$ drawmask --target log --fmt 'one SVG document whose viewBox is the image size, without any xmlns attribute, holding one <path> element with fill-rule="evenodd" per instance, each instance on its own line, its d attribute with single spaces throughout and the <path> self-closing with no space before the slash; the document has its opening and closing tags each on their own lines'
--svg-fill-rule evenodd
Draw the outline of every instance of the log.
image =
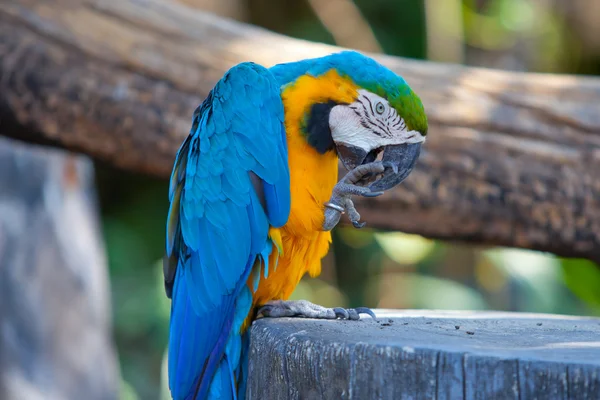
<svg viewBox="0 0 600 400">
<path fill-rule="evenodd" d="M 521 400 L 536 399 L 600 399 L 600 319 L 543 314 L 488 312 L 419 311 L 375 310 L 378 317 L 377 323 L 367 317 L 358 321 L 321 321 L 305 319 L 260 319 L 252 325 L 249 365 L 248 399 L 394 399 L 449 399 Z"/>
<path fill-rule="evenodd" d="M 39 148 L 0 137 L 0 284 L 0 398 L 4 400 L 49 400 L 72 399 L 109 400 L 118 398 L 119 372 L 115 347 L 112 341 L 112 329 L 106 258 L 100 232 L 93 182 L 93 165 L 89 159 L 53 149 Z"/>
<path fill-rule="evenodd" d="M 51 5 L 44 0 L 4 0 L 0 5 L 0 113 L 3 123 L 3 134 L 28 141 L 58 146 L 87 154 L 118 167 L 167 178 L 177 149 L 189 130 L 192 111 L 229 67 L 248 59 L 266 65 L 327 54 L 340 48 L 284 37 L 253 26 L 222 19 L 182 5 L 161 0 L 54 0 Z M 600 182 L 597 177 L 600 163 L 600 79 L 583 77 L 504 72 L 372 55 L 405 78 L 423 99 L 430 122 L 428 141 L 415 171 L 400 187 L 377 199 L 358 201 L 359 210 L 372 227 L 405 231 L 435 238 L 535 249 L 600 261 Z"/>
</svg>

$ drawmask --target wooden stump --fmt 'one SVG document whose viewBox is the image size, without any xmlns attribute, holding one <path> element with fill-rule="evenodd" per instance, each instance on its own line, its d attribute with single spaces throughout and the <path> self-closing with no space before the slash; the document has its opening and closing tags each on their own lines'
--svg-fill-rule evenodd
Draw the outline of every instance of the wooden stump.
<svg viewBox="0 0 600 400">
<path fill-rule="evenodd" d="M 600 319 L 537 314 L 490 312 L 453 312 L 376 310 L 378 318 L 376 322 L 367 317 L 359 321 L 321 321 L 302 319 L 262 319 L 253 323 L 250 358 L 249 399 L 517 399 L 600 399 Z"/>
<path fill-rule="evenodd" d="M 93 167 L 88 159 L 59 151 L 35 147 L 3 139 L 0 143 L 0 388 L 2 400 L 114 399 L 118 397 L 118 369 L 115 349 L 111 339 L 110 309 L 106 262 L 99 227 L 93 187 Z"/>
</svg>

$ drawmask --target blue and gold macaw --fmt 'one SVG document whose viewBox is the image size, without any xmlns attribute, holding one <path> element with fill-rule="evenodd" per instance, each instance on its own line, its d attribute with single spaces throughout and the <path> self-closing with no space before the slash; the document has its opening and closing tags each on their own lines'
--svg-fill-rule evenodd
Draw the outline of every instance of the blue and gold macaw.
<svg viewBox="0 0 600 400">
<path fill-rule="evenodd" d="M 287 300 L 304 274 L 317 276 L 331 240 L 330 232 L 345 211 L 356 228 L 363 225 L 351 199 L 353 195 L 375 197 L 399 183 L 412 171 L 427 133 L 427 121 L 422 102 L 401 77 L 372 59 L 353 51 L 346 51 L 324 57 L 277 65 L 269 69 L 250 62 L 242 63 L 230 69 L 215 86 L 193 115 L 191 132 L 178 151 L 170 181 L 166 249 L 164 268 L 166 292 L 172 300 L 168 357 L 169 385 L 173 399 L 221 399 L 244 398 L 247 374 L 248 326 L 254 317 L 297 316 L 332 319 L 358 319 L 360 313 L 373 314 L 369 309 L 326 308 L 308 302 Z M 338 182 L 338 160 L 350 171 Z"/>
</svg>

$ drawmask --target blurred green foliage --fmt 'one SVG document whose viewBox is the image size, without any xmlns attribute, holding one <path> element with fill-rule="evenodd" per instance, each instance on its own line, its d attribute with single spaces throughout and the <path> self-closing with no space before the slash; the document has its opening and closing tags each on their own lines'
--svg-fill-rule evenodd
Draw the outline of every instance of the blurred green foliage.
<svg viewBox="0 0 600 400">
<path fill-rule="evenodd" d="M 122 399 L 155 399 L 160 389 L 160 377 L 161 363 L 168 336 L 170 302 L 164 293 L 161 260 L 163 255 L 165 222 L 168 203 L 167 194 L 168 186 L 165 182 L 112 170 L 102 166 L 97 166 L 97 178 L 103 216 L 104 239 L 107 247 L 111 284 L 115 338 L 117 345 L 123 378 L 128 384 L 122 384 Z"/>
<path fill-rule="evenodd" d="M 334 233 L 334 243 L 331 254 L 324 260 L 323 274 L 317 279 L 303 279 L 292 298 L 304 298 L 328 306 L 364 306 L 390 308 L 469 309 L 490 309 L 591 315 L 600 315 L 600 268 L 587 260 L 560 259 L 552 255 L 513 249 L 488 249 L 453 243 L 444 243 L 398 232 L 358 231 L 352 228 L 337 228 Z M 164 353 L 167 341 L 170 302 L 164 294 L 161 262 L 164 240 L 164 225 L 167 208 L 167 182 L 127 174 L 98 166 L 98 183 L 101 199 L 105 239 L 109 257 L 114 313 L 114 332 L 119 352 L 123 377 L 122 399 L 166 399 Z M 589 55 L 558 9 L 547 7 L 548 3 L 519 0 L 465 0 L 459 3 L 462 20 L 449 22 L 462 26 L 465 54 L 463 63 L 541 71 L 600 74 L 600 55 Z M 384 51 L 389 54 L 422 59 L 427 58 L 427 18 L 423 0 L 357 0 L 356 3 L 370 24 Z M 307 2 L 294 0 L 241 0 L 249 9 L 249 22 L 291 36 L 333 44 L 332 36 L 316 17 Z"/>
<path fill-rule="evenodd" d="M 578 296 L 588 304 L 596 309 L 600 309 L 600 274 L 598 265 L 590 261 L 583 259 L 563 259 L 561 263 L 562 271 L 565 282 L 570 289 Z"/>
</svg>

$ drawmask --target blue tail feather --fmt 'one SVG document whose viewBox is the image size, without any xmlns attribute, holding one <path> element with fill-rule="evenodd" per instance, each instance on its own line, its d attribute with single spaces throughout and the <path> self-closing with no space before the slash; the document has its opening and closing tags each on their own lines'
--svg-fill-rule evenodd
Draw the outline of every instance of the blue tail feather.
<svg viewBox="0 0 600 400">
<path fill-rule="evenodd" d="M 241 348 L 240 363 L 240 367 L 237 372 L 238 390 L 238 400 L 245 400 L 247 384 L 248 370 L 248 358 L 250 339 L 250 335 L 249 330 L 242 334 L 241 339 Z"/>
<path fill-rule="evenodd" d="M 175 279 L 169 346 L 169 381 L 172 395 L 175 400 L 192 400 L 209 398 L 228 399 L 238 397 L 232 391 L 232 383 L 236 387 L 244 359 L 241 355 L 244 351 L 239 330 L 250 309 L 252 301 L 251 293 L 245 283 L 253 264 L 248 263 L 243 279 L 233 293 L 224 297 L 221 306 L 208 312 L 198 314 L 193 306 L 188 288 L 189 282 L 185 277 L 185 266 L 179 265 Z"/>
</svg>

